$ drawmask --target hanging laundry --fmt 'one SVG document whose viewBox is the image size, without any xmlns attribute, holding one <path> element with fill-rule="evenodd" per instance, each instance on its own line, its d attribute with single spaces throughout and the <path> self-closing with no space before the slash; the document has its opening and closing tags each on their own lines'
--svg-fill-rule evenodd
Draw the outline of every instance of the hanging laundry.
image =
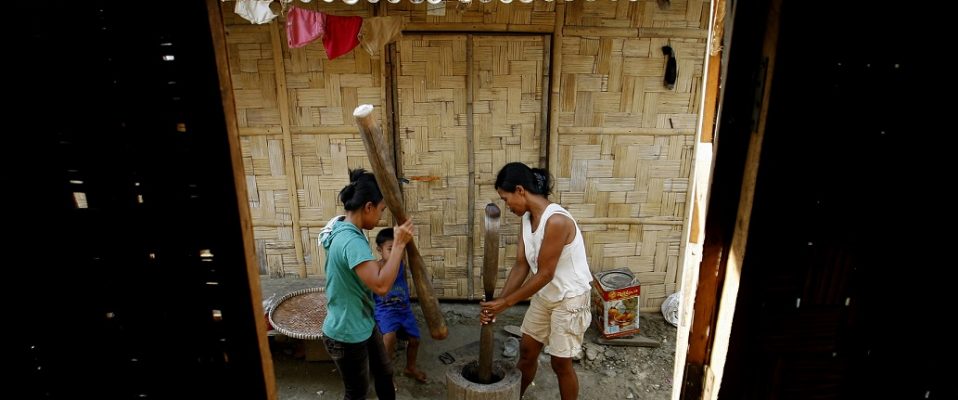
<svg viewBox="0 0 958 400">
<path fill-rule="evenodd" d="M 237 0 L 233 11 L 239 16 L 255 24 L 263 24 L 268 23 L 278 16 L 270 9 L 271 0 Z"/>
<path fill-rule="evenodd" d="M 364 48 L 372 56 L 377 56 L 381 48 L 387 44 L 399 39 L 401 35 L 403 21 L 401 16 L 389 16 L 387 17 L 376 17 L 366 18 L 363 23 L 360 35 L 360 40 Z"/>
<path fill-rule="evenodd" d="M 326 23 L 326 14 L 316 11 L 308 10 L 296 7 L 290 7 L 287 17 L 287 39 L 289 48 L 297 48 L 305 46 L 309 43 L 322 37 L 324 34 Z"/>
<path fill-rule="evenodd" d="M 336 16 L 327 14 L 326 19 L 325 32 L 323 36 L 323 43 L 327 53 L 327 57 L 331 60 L 349 52 L 359 44 L 359 35 L 363 22 L 363 18 L 356 16 Z"/>
</svg>

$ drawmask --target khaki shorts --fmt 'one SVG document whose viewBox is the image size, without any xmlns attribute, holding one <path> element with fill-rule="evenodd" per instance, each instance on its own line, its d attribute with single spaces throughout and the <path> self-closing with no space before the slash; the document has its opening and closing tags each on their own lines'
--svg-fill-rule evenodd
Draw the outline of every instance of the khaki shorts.
<svg viewBox="0 0 958 400">
<path fill-rule="evenodd" d="M 563 358 L 571 358 L 580 352 L 585 332 L 591 322 L 590 301 L 590 292 L 584 294 L 554 302 L 543 299 L 538 295 L 533 296 L 520 330 L 523 334 L 527 334 L 535 340 L 548 346 L 546 352 L 551 355 Z"/>
</svg>

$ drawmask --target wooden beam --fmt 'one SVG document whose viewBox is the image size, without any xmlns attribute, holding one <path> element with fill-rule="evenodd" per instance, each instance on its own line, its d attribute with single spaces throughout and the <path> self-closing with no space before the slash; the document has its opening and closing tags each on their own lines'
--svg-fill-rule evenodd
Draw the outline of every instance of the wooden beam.
<svg viewBox="0 0 958 400">
<path fill-rule="evenodd" d="M 663 38 L 699 39 L 706 39 L 708 34 L 708 30 L 697 28 L 639 28 L 638 37 Z"/>
<path fill-rule="evenodd" d="M 702 238 L 704 238 L 704 226 L 705 206 L 708 196 L 708 185 L 713 166 L 712 147 L 711 143 L 697 143 L 696 148 L 695 168 L 692 184 L 689 191 L 692 207 L 692 220 L 687 228 L 689 232 L 683 234 L 683 238 L 687 238 L 682 250 L 682 256 L 676 290 L 681 292 L 681 304 L 675 342 L 676 346 L 674 357 L 673 374 L 673 382 L 684 382 L 686 359 L 688 353 L 695 301 L 696 290 L 702 261 Z M 673 389 L 672 399 L 677 400 L 683 389 L 682 385 L 676 385 Z"/>
<path fill-rule="evenodd" d="M 475 275 L 474 249 L 475 220 L 476 206 L 475 202 L 476 196 L 475 152 L 474 123 L 474 109 L 475 85 L 478 80 L 478 73 L 473 66 L 474 36 L 470 34 L 466 39 L 466 101 L 467 123 L 466 128 L 467 150 L 468 157 L 467 161 L 468 177 L 467 200 L 469 209 L 467 215 L 467 244 L 468 248 L 467 267 L 467 285 L 468 299 L 472 299 L 475 291 L 474 279 Z"/>
<path fill-rule="evenodd" d="M 347 135 L 351 136 L 355 135 L 355 129 L 350 129 L 353 127 L 341 126 L 328 126 L 306 127 L 290 126 L 289 131 L 293 134 L 312 134 L 335 135 Z M 270 135 L 284 135 L 283 127 L 244 127 L 239 129 L 239 136 Z"/>
<path fill-rule="evenodd" d="M 700 140 L 701 142 L 710 143 L 714 141 L 714 130 L 719 94 L 719 81 L 721 69 L 721 54 L 717 54 L 708 57 L 707 78 L 705 89 L 705 98 L 704 107 L 702 111 L 703 118 L 702 125 L 702 134 Z"/>
<path fill-rule="evenodd" d="M 266 398 L 270 400 L 277 400 L 276 383 L 273 364 L 267 336 L 266 322 L 263 317 L 262 297 L 253 236 L 253 226 L 249 208 L 248 198 L 239 139 L 239 129 L 232 86 L 225 33 L 225 24 L 223 19 L 220 0 L 207 0 L 206 3 L 218 75 L 220 93 L 226 125 L 233 175 L 233 183 L 236 193 L 236 199 L 243 245 L 246 274 L 248 278 L 248 287 L 257 343 Z"/>
<path fill-rule="evenodd" d="M 238 132 L 239 136 L 271 135 L 282 135 L 282 129 L 274 127 L 242 127 L 238 128 Z"/>
<path fill-rule="evenodd" d="M 692 39 L 706 39 L 709 31 L 697 28 L 632 28 L 610 27 L 574 27 L 570 26 L 562 29 L 565 35 L 569 36 L 592 37 L 646 38 L 669 38 Z"/>
<path fill-rule="evenodd" d="M 714 313 L 717 303 L 717 293 L 721 272 L 721 262 L 726 250 L 721 230 L 716 224 L 719 219 L 717 210 L 711 210 L 707 217 L 705 244 L 703 248 L 703 255 L 699 270 L 699 275 L 696 287 L 692 325 L 688 337 L 689 342 L 681 388 L 681 395 L 683 400 L 697 400 L 701 398 L 705 364 L 711 338 Z"/>
<path fill-rule="evenodd" d="M 548 165 L 541 168 L 548 168 L 550 173 L 554 178 L 558 178 L 558 168 L 559 164 L 558 159 L 559 154 L 558 145 L 559 126 L 558 121 L 560 97 L 560 85 L 562 58 L 563 27 L 565 22 L 565 11 L 566 7 L 564 3 L 556 3 L 555 8 L 555 21 L 552 39 L 551 67 L 549 103 L 550 103 L 549 128 L 549 133 L 548 140 L 544 143 L 539 145 L 548 146 L 549 151 L 548 156 Z"/>
<path fill-rule="evenodd" d="M 782 0 L 771 0 L 766 25 L 766 30 L 762 53 L 765 64 L 762 78 L 764 82 L 759 109 L 759 118 L 750 138 L 735 226 L 725 270 L 717 316 L 708 365 L 708 372 L 704 386 L 703 398 L 717 400 L 722 379 L 732 326 L 744 260 L 759 168 L 763 141 L 765 133 L 777 51 Z"/>
<path fill-rule="evenodd" d="M 393 90 L 395 86 L 395 71 L 392 71 L 393 63 L 391 50 L 389 46 L 393 46 L 394 43 L 384 44 L 383 50 L 379 57 L 380 69 L 380 92 L 381 104 L 383 104 L 384 115 L 381 116 L 383 134 L 388 147 L 395 150 L 398 139 L 395 131 L 398 125 L 394 123 L 393 116 L 397 108 L 393 101 Z M 388 12 L 385 1 L 377 4 L 367 3 L 372 9 L 373 16 L 386 16 Z M 397 158 L 394 152 L 392 161 L 397 172 L 399 167 L 395 165 Z M 354 129 L 351 133 L 355 133 Z"/>
<path fill-rule="evenodd" d="M 677 135 L 694 135 L 696 130 L 692 129 L 649 128 L 644 128 L 632 127 L 628 128 L 610 127 L 558 127 L 558 134 L 579 135 L 654 135 L 658 136 Z"/>
<path fill-rule="evenodd" d="M 410 23 L 404 24 L 403 31 L 422 32 L 470 32 L 474 33 L 485 32 L 535 33 L 552 33 L 554 28 L 549 25 L 515 24 L 488 24 L 482 23 L 433 22 L 429 23 Z"/>
<path fill-rule="evenodd" d="M 348 135 L 352 136 L 355 135 L 355 129 L 348 129 L 351 127 L 343 126 L 321 126 L 319 127 L 291 127 L 290 132 L 294 134 L 313 134 L 344 135 Z"/>
<path fill-rule="evenodd" d="M 252 221 L 254 226 L 259 227 L 292 227 L 292 221 L 269 219 L 258 219 L 254 218 Z M 320 228 L 325 227 L 328 222 L 327 220 L 301 220 L 298 226 L 309 228 Z M 382 220 L 377 223 L 377 227 L 382 228 L 393 227 L 393 224 L 385 220 Z"/>
<path fill-rule="evenodd" d="M 734 170 L 717 171 L 709 199 L 708 213 L 706 217 L 703 259 L 698 276 L 693 319 L 683 377 L 681 398 L 686 399 L 716 399 L 720 388 L 742 270 L 763 139 L 765 130 L 778 35 L 781 0 L 770 0 L 767 19 L 763 24 L 765 31 L 761 53 L 761 64 L 756 69 L 760 78 L 755 91 L 758 98 L 751 99 L 758 117 L 749 130 L 747 143 L 739 144 L 733 136 L 722 149 L 725 162 L 715 168 L 729 168 L 736 163 L 735 157 L 745 157 L 745 165 L 740 176 L 734 176 Z M 730 202 L 736 207 L 734 220 L 727 220 L 719 214 L 728 214 Z"/>
<path fill-rule="evenodd" d="M 595 217 L 591 218 L 579 218 L 575 220 L 579 225 L 592 224 L 626 225 L 666 225 L 679 226 L 683 225 L 683 221 L 679 220 L 667 220 L 655 219 L 659 217 L 636 218 L 620 217 Z"/>
<path fill-rule="evenodd" d="M 542 75 L 542 93 L 541 104 L 539 150 L 539 168 L 549 170 L 549 116 L 550 104 L 549 100 L 551 84 L 551 71 L 552 47 L 551 38 L 544 34 L 542 37 L 544 51 Z"/>
<path fill-rule="evenodd" d="M 717 0 L 715 7 L 712 28 L 713 37 L 709 41 L 707 54 L 706 81 L 704 93 L 704 106 L 702 112 L 702 124 L 700 142 L 711 143 L 714 137 L 714 128 L 718 102 L 721 93 L 719 84 L 721 80 L 722 62 L 723 58 L 721 44 L 723 39 L 724 31 L 726 0 Z"/>
<path fill-rule="evenodd" d="M 592 340 L 598 344 L 610 346 L 646 347 L 654 348 L 662 346 L 660 341 L 640 335 L 633 335 L 635 336 L 607 339 L 601 336 L 597 336 Z"/>
<path fill-rule="evenodd" d="M 603 27 L 587 27 L 569 26 L 562 29 L 564 35 L 570 36 L 591 37 L 611 37 L 634 38 L 639 36 L 639 28 Z"/>
<path fill-rule="evenodd" d="M 392 144 L 392 163 L 395 171 L 402 175 L 402 166 L 400 162 L 402 151 L 401 134 L 399 130 L 400 125 L 398 85 L 393 85 L 387 88 L 388 105 L 390 106 L 388 111 L 389 119 L 383 123 L 391 125 L 392 135 L 391 134 Z M 391 66 L 390 67 L 390 75 L 395 78 L 399 73 L 399 63 L 398 46 L 394 43 L 389 43 L 386 47 Z"/>
<path fill-rule="evenodd" d="M 271 43 L 276 82 L 276 87 L 283 137 L 285 174 L 287 178 L 291 216 L 293 227 L 293 239 L 298 273 L 301 278 L 307 278 L 307 273 L 301 229 L 299 225 L 300 214 L 298 196 L 297 173 L 294 163 L 292 147 L 292 131 L 290 127 L 290 116 L 287 83 L 282 51 L 283 44 L 280 37 L 278 20 L 274 20 L 269 23 L 271 38 Z"/>
</svg>

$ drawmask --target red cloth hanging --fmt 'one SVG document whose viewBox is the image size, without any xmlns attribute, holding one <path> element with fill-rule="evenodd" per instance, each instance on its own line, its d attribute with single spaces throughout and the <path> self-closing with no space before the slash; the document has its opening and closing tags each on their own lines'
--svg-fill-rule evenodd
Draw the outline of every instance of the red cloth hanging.
<svg viewBox="0 0 958 400">
<path fill-rule="evenodd" d="M 323 42 L 329 60 L 331 60 L 349 52 L 359 44 L 359 35 L 363 22 L 363 18 L 356 16 L 337 16 L 326 14 L 326 27 Z"/>
</svg>

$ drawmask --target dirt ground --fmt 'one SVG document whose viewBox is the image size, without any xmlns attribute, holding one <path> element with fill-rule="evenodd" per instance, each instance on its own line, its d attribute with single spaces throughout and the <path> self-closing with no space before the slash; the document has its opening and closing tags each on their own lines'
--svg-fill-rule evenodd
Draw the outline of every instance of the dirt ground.
<svg viewBox="0 0 958 400">
<path fill-rule="evenodd" d="M 581 399 L 669 399 L 671 395 L 676 329 L 665 321 L 661 313 L 640 313 L 641 335 L 659 341 L 661 345 L 655 348 L 598 345 L 594 341 L 598 333 L 593 325 L 586 333 L 585 348 L 580 360 L 574 363 L 579 378 Z M 422 384 L 399 374 L 395 377 L 399 399 L 445 399 L 445 366 L 438 356 L 448 352 L 457 362 L 466 360 L 471 361 L 478 358 L 480 327 L 477 316 L 479 308 L 477 302 L 441 302 L 440 307 L 444 312 L 449 332 L 448 339 L 435 341 L 428 337 L 428 329 L 417 303 L 412 306 L 424 335 L 420 348 L 418 367 L 428 374 L 428 383 Z M 273 335 L 270 340 L 279 397 L 284 400 L 340 399 L 343 395 L 341 383 L 334 364 L 328 361 L 304 361 L 302 341 Z M 534 382 L 523 397 L 527 400 L 559 399 L 558 387 L 546 354 L 540 357 L 539 370 Z M 514 362 L 516 358 L 503 356 L 504 343 L 512 336 L 502 329 L 507 325 L 520 325 L 527 306 L 519 303 L 497 318 L 495 359 L 506 359 Z M 316 279 L 262 279 L 263 297 L 268 298 L 275 293 L 277 298 L 291 291 L 322 284 Z M 401 371 L 405 363 L 405 352 L 401 345 L 394 358 L 394 370 Z M 370 396 L 376 398 L 371 385 Z"/>
</svg>

